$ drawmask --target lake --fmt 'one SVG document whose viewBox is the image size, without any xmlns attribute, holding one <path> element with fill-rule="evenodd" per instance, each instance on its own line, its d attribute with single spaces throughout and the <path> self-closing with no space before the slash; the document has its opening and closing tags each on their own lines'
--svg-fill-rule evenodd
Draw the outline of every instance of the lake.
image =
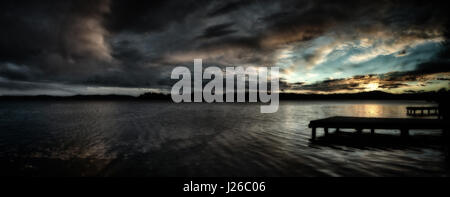
<svg viewBox="0 0 450 197">
<path fill-rule="evenodd" d="M 428 106 L 433 104 L 416 101 L 281 101 L 278 112 L 271 114 L 260 114 L 260 104 L 175 104 L 167 102 L 134 101 L 0 101 L 0 175 L 53 176 L 303 176 L 449 176 L 448 163 L 439 140 L 440 132 L 411 131 L 412 137 L 420 143 L 401 143 L 398 139 L 399 131 L 376 131 L 381 135 L 388 135 L 393 144 L 376 144 L 369 146 L 347 143 L 310 143 L 311 130 L 307 126 L 310 120 L 339 115 L 344 116 L 389 117 L 406 117 L 406 105 Z M 317 135 L 322 136 L 320 128 Z"/>
</svg>

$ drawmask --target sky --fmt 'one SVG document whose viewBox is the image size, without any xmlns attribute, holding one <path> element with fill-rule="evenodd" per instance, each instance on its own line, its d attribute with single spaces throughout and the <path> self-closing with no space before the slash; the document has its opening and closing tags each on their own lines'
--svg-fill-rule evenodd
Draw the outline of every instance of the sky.
<svg viewBox="0 0 450 197">
<path fill-rule="evenodd" d="M 450 88 L 449 27 L 446 6 L 434 1 L 383 1 L 285 0 L 281 1 L 267 0 L 230 1 L 218 0 L 141 1 L 137 0 L 43 0 L 37 1 L 5 0 L 0 2 L 0 95 L 44 95 L 107 94 L 121 94 L 138 95 L 145 92 L 169 92 L 174 81 L 170 79 L 170 72 L 177 66 L 186 66 L 192 68 L 194 59 L 201 58 L 204 66 L 244 66 L 265 67 L 276 66 L 280 68 L 281 87 L 284 92 L 303 93 L 349 93 L 377 90 L 394 93 L 433 91 Z"/>
</svg>

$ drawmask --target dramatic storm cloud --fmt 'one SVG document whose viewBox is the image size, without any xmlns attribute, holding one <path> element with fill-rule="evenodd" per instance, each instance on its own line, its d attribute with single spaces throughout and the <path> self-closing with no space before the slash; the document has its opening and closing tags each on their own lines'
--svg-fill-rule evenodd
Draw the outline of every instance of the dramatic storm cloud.
<svg viewBox="0 0 450 197">
<path fill-rule="evenodd" d="M 448 45 L 449 29 L 446 6 L 432 1 L 417 2 L 405 1 L 314 1 L 310 0 L 284 1 L 253 0 L 243 1 L 203 1 L 199 0 L 165 1 L 74 0 L 70 1 L 59 0 L 23 1 L 0 1 L 0 94 L 56 94 L 60 95 L 83 94 L 101 94 L 114 93 L 135 95 L 147 91 L 167 91 L 171 86 L 170 73 L 175 66 L 184 65 L 192 67 L 194 58 L 202 58 L 205 65 L 226 66 L 279 66 L 285 92 L 318 92 L 323 93 L 380 90 L 399 93 L 409 91 L 426 91 L 449 87 L 450 74 Z"/>
</svg>

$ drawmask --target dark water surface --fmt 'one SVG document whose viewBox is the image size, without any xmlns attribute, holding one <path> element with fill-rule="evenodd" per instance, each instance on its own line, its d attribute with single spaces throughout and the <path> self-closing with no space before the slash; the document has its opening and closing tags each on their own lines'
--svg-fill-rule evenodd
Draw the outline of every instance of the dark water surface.
<svg viewBox="0 0 450 197">
<path fill-rule="evenodd" d="M 337 115 L 379 117 L 405 117 L 407 105 L 431 105 L 425 102 L 397 101 L 332 102 L 297 101 L 293 102 L 281 102 L 279 112 L 272 114 L 260 114 L 260 104 L 174 104 L 162 102 L 102 101 L 62 101 L 58 102 L 42 101 L 23 101 L 11 102 L 1 101 L 0 106 L 0 175 L 55 176 L 448 176 L 449 172 L 445 155 L 439 140 L 440 132 L 412 131 L 413 139 L 419 143 L 404 142 L 399 140 L 397 131 L 381 131 L 377 133 L 388 134 L 390 143 L 381 142 L 366 146 L 359 142 L 333 143 L 310 143 L 310 130 L 307 126 L 310 120 Z"/>
</svg>

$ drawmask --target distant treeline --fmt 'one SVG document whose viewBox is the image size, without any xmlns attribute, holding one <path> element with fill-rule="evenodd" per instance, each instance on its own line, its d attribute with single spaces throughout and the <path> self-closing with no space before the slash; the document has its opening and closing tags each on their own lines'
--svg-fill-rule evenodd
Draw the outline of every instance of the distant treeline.
<svg viewBox="0 0 450 197">
<path fill-rule="evenodd" d="M 442 89 L 442 90 L 437 91 L 413 93 L 393 94 L 380 91 L 363 92 L 359 93 L 337 94 L 306 94 L 284 93 L 280 93 L 280 100 L 422 100 L 442 102 L 448 102 L 450 99 L 450 91 Z M 86 95 L 64 96 L 50 96 L 46 95 L 32 96 L 0 96 L 0 100 L 164 100 L 171 101 L 171 96 L 167 94 L 153 93 L 145 93 L 139 96 L 117 95 Z M 246 98 L 248 98 L 248 94 L 247 92 Z"/>
<path fill-rule="evenodd" d="M 362 92 L 358 93 L 334 94 L 296 94 L 290 93 L 292 94 L 280 94 L 280 100 L 420 100 L 435 101 L 439 101 L 444 100 L 450 98 L 450 91 L 444 90 L 439 91 L 423 92 L 416 93 L 412 93 L 394 94 L 381 91 Z"/>
</svg>

